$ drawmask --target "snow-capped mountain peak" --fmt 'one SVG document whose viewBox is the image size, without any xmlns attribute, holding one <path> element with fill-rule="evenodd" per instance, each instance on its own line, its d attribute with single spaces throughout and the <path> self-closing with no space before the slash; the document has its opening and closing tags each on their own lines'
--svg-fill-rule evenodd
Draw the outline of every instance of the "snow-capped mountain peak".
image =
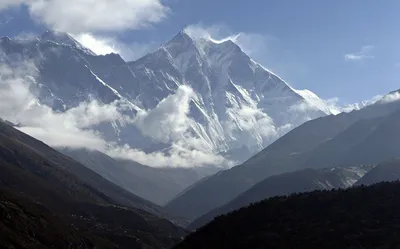
<svg viewBox="0 0 400 249">
<path fill-rule="evenodd" d="M 48 31 L 38 38 L 38 43 L 50 43 L 37 46 L 24 46 L 20 49 L 13 49 L 13 53 L 36 57 L 40 71 L 36 80 L 45 91 L 41 100 L 55 109 L 62 110 L 70 108 L 89 98 L 107 104 L 116 100 L 125 101 L 134 109 L 130 114 L 131 120 L 135 120 L 138 109 L 144 115 L 139 121 L 128 124 L 113 123 L 111 128 L 97 127 L 109 140 L 127 144 L 131 147 L 153 151 L 157 148 L 165 153 L 172 153 L 170 148 L 180 155 L 202 155 L 199 164 L 204 164 L 205 154 L 224 155 L 241 162 L 271 143 L 290 130 L 306 121 L 328 114 L 328 109 L 316 95 L 308 91 L 298 91 L 292 88 L 278 76 L 254 61 L 231 39 L 220 41 L 204 38 L 193 38 L 183 30 L 157 50 L 148 54 L 136 61 L 127 63 L 116 55 L 98 56 L 80 44 L 69 34 L 56 31 Z M 210 163 L 209 156 L 205 162 Z M 193 150 L 197 153 L 187 153 Z"/>
</svg>

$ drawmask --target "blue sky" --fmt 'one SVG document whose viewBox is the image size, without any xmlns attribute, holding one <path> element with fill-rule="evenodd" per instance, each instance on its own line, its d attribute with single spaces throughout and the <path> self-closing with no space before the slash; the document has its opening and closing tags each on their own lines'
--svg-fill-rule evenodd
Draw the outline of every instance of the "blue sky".
<svg viewBox="0 0 400 249">
<path fill-rule="evenodd" d="M 69 20 L 61 24 L 57 18 L 62 19 L 62 13 L 58 16 L 49 16 L 45 9 L 38 10 L 38 6 L 21 7 L 16 6 L 10 7 L 0 2 L 0 8 L 4 8 L 0 15 L 0 35 L 14 36 L 23 33 L 38 33 L 47 28 L 61 28 L 76 34 L 89 34 L 111 45 L 120 46 L 120 51 L 130 58 L 135 58 L 145 52 L 156 48 L 162 43 L 170 39 L 179 31 L 190 25 L 206 29 L 217 39 L 242 32 L 239 44 L 256 60 L 282 77 L 291 85 L 298 89 L 307 88 L 325 99 L 338 97 L 341 103 L 350 103 L 369 99 L 376 95 L 383 94 L 399 88 L 400 68 L 400 14 L 400 1 L 394 0 L 337 0 L 333 1 L 323 0 L 252 0 L 248 1 L 214 0 L 167 0 L 160 2 L 156 0 L 124 0 L 114 0 L 123 4 L 110 8 L 110 15 L 115 13 L 128 16 L 121 23 L 118 16 L 105 20 L 97 19 L 98 24 L 68 26 Z M 133 8 L 140 8 L 135 13 L 136 19 L 129 18 L 129 11 L 124 11 L 124 1 Z M 95 15 L 97 11 L 88 11 L 87 15 Z M 88 3 L 94 0 L 84 0 Z"/>
</svg>

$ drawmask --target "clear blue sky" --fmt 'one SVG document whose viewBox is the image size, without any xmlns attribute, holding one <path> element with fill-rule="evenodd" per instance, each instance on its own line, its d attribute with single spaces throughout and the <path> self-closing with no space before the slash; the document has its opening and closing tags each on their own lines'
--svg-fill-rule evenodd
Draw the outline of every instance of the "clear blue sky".
<svg viewBox="0 0 400 249">
<path fill-rule="evenodd" d="M 168 40 L 188 25 L 200 24 L 204 27 L 223 26 L 223 34 L 233 34 L 241 32 L 250 35 L 250 41 L 255 40 L 251 55 L 254 59 L 281 76 L 294 87 L 300 89 L 307 88 L 325 99 L 337 97 L 345 104 L 359 101 L 400 88 L 400 0 L 337 0 L 333 1 L 323 0 L 217 0 L 166 0 L 162 3 L 166 5 L 172 10 L 163 21 L 146 28 L 131 31 L 125 30 L 115 34 L 119 40 L 126 43 L 152 43 L 159 44 Z M 25 9 L 3 11 L 0 16 L 0 35 L 16 35 L 23 31 L 28 32 L 38 32 L 45 28 L 40 25 L 34 25 Z M 247 46 L 252 43 L 247 40 Z"/>
</svg>

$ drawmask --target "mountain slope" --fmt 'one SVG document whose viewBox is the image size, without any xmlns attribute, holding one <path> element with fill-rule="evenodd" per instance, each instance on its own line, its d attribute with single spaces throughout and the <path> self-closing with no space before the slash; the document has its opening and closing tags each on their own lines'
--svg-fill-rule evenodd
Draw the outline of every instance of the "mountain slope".
<svg viewBox="0 0 400 249">
<path fill-rule="evenodd" d="M 100 247 L 109 245 L 113 249 L 117 244 L 122 248 L 145 248 L 149 247 L 160 248 L 170 246 L 180 239 L 184 232 L 168 221 L 140 209 L 137 207 L 159 214 L 160 208 L 128 192 L 106 180 L 84 166 L 61 154 L 39 141 L 28 136 L 1 121 L 0 126 L 0 183 L 2 210 L 2 215 L 16 217 L 19 225 L 26 226 L 26 230 L 18 228 L 15 223 L 4 223 L 5 227 L 1 227 L 6 233 L 2 235 L 5 241 L 12 243 L 19 239 L 27 239 L 25 232 L 29 233 L 34 225 L 38 235 L 29 234 L 29 238 L 34 238 L 28 244 L 24 244 L 22 248 L 31 248 L 35 243 L 45 248 L 50 248 L 54 246 L 55 241 L 40 237 L 40 234 L 50 236 L 49 228 L 45 222 L 52 222 L 61 229 L 58 234 L 54 232 L 55 236 L 66 236 L 72 238 L 70 242 L 57 241 L 61 248 L 70 248 L 75 242 L 75 247 L 92 248 L 100 243 Z M 39 215 L 43 217 L 43 221 L 32 221 Z M 78 239 L 77 235 L 86 237 L 93 240 Z M 11 204 L 6 201 L 11 199 Z"/>
<path fill-rule="evenodd" d="M 211 211 L 197 219 L 187 227 L 191 230 L 196 229 L 206 224 L 216 217 L 239 209 L 253 203 L 258 202 L 270 197 L 288 195 L 295 193 L 307 192 L 317 190 L 326 190 L 350 187 L 370 170 L 373 166 L 362 166 L 358 167 L 342 168 L 316 169 L 307 169 L 294 172 L 269 177 L 257 184 L 228 203 L 218 208 Z"/>
<path fill-rule="evenodd" d="M 293 130 L 241 165 L 225 171 L 211 177 L 183 193 L 165 206 L 169 211 L 179 213 L 189 219 L 194 219 L 216 208 L 225 204 L 257 183 L 272 175 L 308 168 L 321 168 L 369 164 L 376 164 L 380 162 L 400 155 L 397 149 L 400 145 L 398 137 L 397 126 L 399 119 L 400 101 L 386 102 L 382 101 L 357 111 L 319 118 L 308 122 Z"/>
<path fill-rule="evenodd" d="M 154 168 L 142 165 L 132 161 L 127 161 L 114 159 L 98 151 L 80 150 L 76 150 L 65 148 L 59 150 L 64 154 L 69 156 L 96 172 L 108 180 L 141 197 L 159 205 L 163 205 L 189 186 L 208 174 L 212 174 L 211 170 L 204 169 L 203 171 L 183 168 Z"/>
<path fill-rule="evenodd" d="M 294 195 L 287 197 L 280 197 L 272 198 L 217 218 L 212 222 L 189 236 L 174 248 L 179 249 L 188 248 L 192 249 L 205 248 L 209 249 L 236 248 L 365 248 L 393 248 L 400 244 L 399 231 L 400 214 L 398 211 L 400 207 L 400 183 L 396 183 L 384 183 L 366 187 L 351 188 L 346 190 L 318 191 Z"/>
</svg>

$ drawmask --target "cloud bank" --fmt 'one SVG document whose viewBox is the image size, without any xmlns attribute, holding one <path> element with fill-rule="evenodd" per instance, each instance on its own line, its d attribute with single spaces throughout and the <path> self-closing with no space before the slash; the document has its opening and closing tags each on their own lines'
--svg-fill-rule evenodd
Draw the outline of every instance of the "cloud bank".
<svg viewBox="0 0 400 249">
<path fill-rule="evenodd" d="M 379 102 L 384 104 L 386 103 L 390 103 L 395 102 L 400 100 L 400 92 L 398 91 L 391 93 L 384 96 L 382 98 Z"/>
<path fill-rule="evenodd" d="M 32 17 L 39 22 L 44 24 L 49 27 L 60 30 L 73 33 L 104 31 L 120 31 L 141 28 L 161 21 L 167 16 L 169 9 L 162 4 L 160 0 L 67 0 L 4 0 L 0 2 L 0 9 L 16 6 L 23 4 L 27 6 Z"/>
</svg>

